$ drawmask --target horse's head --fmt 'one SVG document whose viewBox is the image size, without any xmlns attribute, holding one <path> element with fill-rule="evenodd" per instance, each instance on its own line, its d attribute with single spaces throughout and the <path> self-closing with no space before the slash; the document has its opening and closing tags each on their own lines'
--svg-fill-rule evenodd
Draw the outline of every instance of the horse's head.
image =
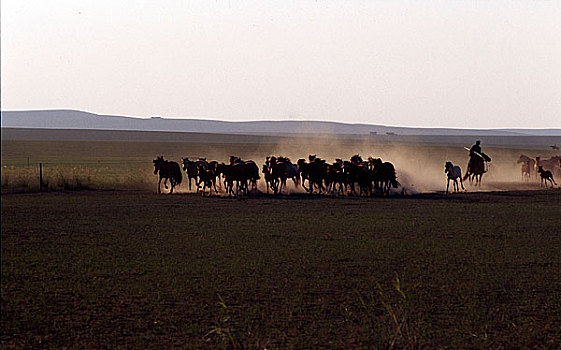
<svg viewBox="0 0 561 350">
<path fill-rule="evenodd" d="M 312 162 L 318 157 L 314 154 L 312 155 L 311 153 L 308 158 L 310 162 Z"/>
<path fill-rule="evenodd" d="M 363 160 L 359 154 L 358 154 L 351 156 L 351 162 L 355 163 L 356 164 L 362 163 Z"/>
<path fill-rule="evenodd" d="M 450 170 L 453 166 L 451 162 L 450 161 L 446 161 L 445 166 L 445 170 L 444 172 L 446 173 L 450 171 Z"/>
<path fill-rule="evenodd" d="M 158 172 L 161 166 L 164 161 L 164 160 L 163 156 L 158 156 L 157 158 L 153 160 L 154 168 L 154 174 L 156 175 Z"/>
<path fill-rule="evenodd" d="M 186 171 L 188 166 L 190 162 L 189 158 L 187 157 L 183 158 L 182 159 L 183 170 Z"/>
</svg>

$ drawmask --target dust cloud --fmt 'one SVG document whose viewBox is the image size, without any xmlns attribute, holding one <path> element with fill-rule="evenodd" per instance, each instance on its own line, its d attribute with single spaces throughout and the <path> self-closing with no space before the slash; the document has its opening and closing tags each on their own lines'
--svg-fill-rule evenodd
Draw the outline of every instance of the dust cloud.
<svg viewBox="0 0 561 350">
<path fill-rule="evenodd" d="M 244 142 L 227 146 L 209 143 L 196 156 L 208 155 L 207 160 L 215 160 L 227 163 L 230 155 L 236 155 L 245 160 L 254 160 L 260 169 L 266 158 L 271 155 L 289 157 L 295 164 L 299 158 L 307 159 L 309 154 L 314 154 L 331 164 L 337 158 L 348 160 L 357 153 L 365 160 L 369 157 L 380 158 L 384 161 L 393 163 L 396 169 L 400 186 L 393 194 L 411 194 L 445 191 L 447 179 L 444 169 L 445 162 L 449 161 L 459 166 L 464 174 L 468 163 L 468 153 L 464 148 L 472 145 L 452 144 L 438 144 L 422 142 L 400 142 L 375 140 L 367 135 L 360 136 L 308 133 L 304 130 L 300 130 L 298 135 L 272 135 L 268 137 L 249 136 Z M 492 147 L 483 145 L 483 151 L 491 157 L 492 161 L 488 164 L 488 171 L 484 174 L 481 186 L 476 186 L 466 181 L 464 184 L 466 191 L 505 191 L 539 189 L 541 184 L 537 178 L 523 179 L 521 175 L 521 165 L 516 163 L 521 153 L 533 158 L 540 155 L 544 159 L 559 154 L 546 150 L 526 149 L 519 147 Z M 287 179 L 287 193 L 304 193 L 301 186 L 296 187 L 291 179 Z M 259 192 L 266 192 L 266 187 L 262 173 L 258 186 Z M 187 192 L 187 179 L 184 175 L 183 183 L 177 192 Z"/>
</svg>

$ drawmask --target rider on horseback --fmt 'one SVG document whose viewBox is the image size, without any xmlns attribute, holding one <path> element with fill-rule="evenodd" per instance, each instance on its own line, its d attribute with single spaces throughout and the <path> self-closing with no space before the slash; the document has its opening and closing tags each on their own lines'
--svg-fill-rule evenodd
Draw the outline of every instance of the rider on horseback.
<svg viewBox="0 0 561 350">
<path fill-rule="evenodd" d="M 475 144 L 470 148 L 470 156 L 473 156 L 477 154 L 481 154 L 482 152 L 479 139 L 477 140 Z"/>
<path fill-rule="evenodd" d="M 482 152 L 480 144 L 480 140 L 477 140 L 475 144 L 470 148 L 469 153 L 470 158 L 468 164 L 468 169 L 472 169 L 471 168 L 475 160 L 479 158 L 482 158 Z"/>
</svg>

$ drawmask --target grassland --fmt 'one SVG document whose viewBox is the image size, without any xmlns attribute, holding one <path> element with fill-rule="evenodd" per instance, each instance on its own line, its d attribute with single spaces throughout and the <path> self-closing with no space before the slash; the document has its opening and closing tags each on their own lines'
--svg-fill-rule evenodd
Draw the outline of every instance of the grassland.
<svg viewBox="0 0 561 350">
<path fill-rule="evenodd" d="M 279 154 L 298 159 L 312 153 L 331 161 L 337 158 L 349 159 L 353 154 L 380 157 L 396 165 L 400 182 L 416 192 L 442 190 L 444 186 L 443 164 L 448 160 L 465 167 L 466 151 L 456 144 L 444 145 L 383 142 L 377 142 L 373 140 L 336 138 L 287 138 L 282 141 L 277 137 L 267 141 L 264 137 L 235 135 L 222 142 L 215 142 L 219 135 L 214 135 L 205 143 L 198 135 L 191 143 L 185 135 L 175 136 L 183 142 L 153 141 L 158 137 L 168 137 L 157 134 L 146 137 L 151 141 L 76 141 L 2 140 L 2 193 L 39 191 L 39 163 L 43 163 L 43 178 L 47 189 L 58 190 L 71 189 L 96 189 L 100 190 L 115 189 L 154 190 L 155 178 L 152 172 L 152 159 L 158 155 L 164 155 L 168 159 L 179 161 L 183 157 L 194 159 L 201 157 L 225 162 L 231 154 L 262 163 L 267 155 Z M 485 147 L 493 159 L 491 171 L 484 178 L 485 190 L 520 189 L 539 189 L 539 182 L 521 183 L 520 168 L 516 161 L 520 154 L 548 158 L 559 153 L 549 149 L 537 150 L 533 148 L 514 148 L 505 146 Z M 503 186 L 505 182 L 517 182 L 516 186 Z M 178 191 L 186 191 L 185 186 Z"/>
<path fill-rule="evenodd" d="M 363 198 L 296 195 L 275 197 L 259 195 L 248 198 L 202 198 L 195 194 L 156 195 L 151 160 L 160 153 L 173 160 L 185 156 L 224 160 L 231 154 L 258 160 L 269 154 L 284 154 L 294 158 L 312 153 L 326 157 L 348 157 L 355 153 L 379 156 L 397 163 L 399 171 L 409 165 L 401 180 L 416 173 L 414 180 L 434 178 L 437 187 L 443 189 L 443 160 L 466 161 L 463 148 L 429 145 L 401 145 L 348 140 L 337 142 L 312 140 L 304 143 L 254 143 L 79 141 L 2 141 L 2 332 L 0 343 L 2 348 L 171 348 L 343 348 L 356 347 L 437 348 L 557 348 L 561 340 L 561 192 L 557 189 L 543 191 L 536 182 L 522 185 L 511 181 L 520 175 L 515 160 L 521 152 L 535 157 L 537 151 L 502 147 L 488 148 L 499 171 L 485 180 L 497 183 L 505 180 L 498 175 L 509 172 L 507 192 L 467 192 L 451 196 L 433 193 L 385 198 Z M 38 193 L 37 163 L 42 162 L 49 191 Z M 553 153 L 541 150 L 539 154 L 546 157 Z"/>
</svg>

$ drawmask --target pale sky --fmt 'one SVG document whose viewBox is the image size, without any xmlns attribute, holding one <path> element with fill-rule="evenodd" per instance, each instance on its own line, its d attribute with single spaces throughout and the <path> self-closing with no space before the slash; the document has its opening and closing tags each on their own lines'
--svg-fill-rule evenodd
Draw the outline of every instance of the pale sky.
<svg viewBox="0 0 561 350">
<path fill-rule="evenodd" d="M 231 120 L 272 120 L 295 119 L 340 121 L 402 126 L 480 128 L 512 127 L 529 128 L 561 127 L 561 1 L 474 0 L 426 1 L 289 1 L 183 0 L 179 1 L 49 0 L 1 0 L 1 110 L 54 109 L 75 109 L 102 114 Z"/>
</svg>

